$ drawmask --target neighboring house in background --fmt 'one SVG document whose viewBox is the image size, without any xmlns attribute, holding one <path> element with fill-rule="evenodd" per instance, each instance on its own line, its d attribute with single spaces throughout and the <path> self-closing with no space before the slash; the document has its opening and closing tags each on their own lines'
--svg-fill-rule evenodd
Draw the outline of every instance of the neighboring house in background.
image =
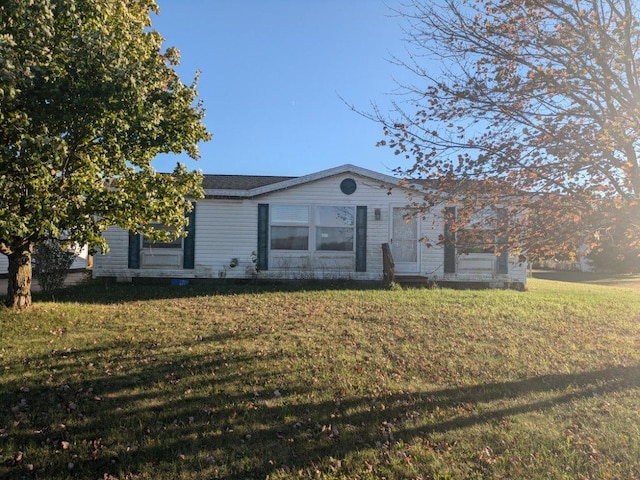
<svg viewBox="0 0 640 480">
<path fill-rule="evenodd" d="M 532 262 L 534 268 L 568 271 L 573 271 L 587 273 L 594 273 L 596 270 L 591 259 L 589 258 L 590 248 L 588 245 L 584 244 L 577 249 L 575 260 L 557 260 L 553 258 L 541 259 Z"/>
<path fill-rule="evenodd" d="M 426 216 L 413 215 L 407 206 L 410 189 L 403 187 L 399 179 L 351 165 L 342 166 L 300 177 L 204 175 L 205 198 L 198 201 L 190 215 L 187 237 L 170 243 L 157 243 L 115 227 L 103 232 L 111 252 L 94 257 L 93 277 L 110 277 L 129 282 L 132 278 L 211 279 L 219 278 L 238 279 L 347 279 L 380 282 L 383 278 L 383 244 L 388 244 L 394 261 L 396 278 L 409 277 L 445 283 L 451 282 L 499 287 L 524 287 L 526 280 L 526 266 L 505 252 L 500 255 L 490 252 L 464 251 L 437 244 L 437 238 L 445 233 L 445 213 L 455 213 L 454 205 L 435 206 Z M 429 238 L 433 246 L 426 246 L 422 238 Z"/>
<path fill-rule="evenodd" d="M 76 250 L 76 257 L 70 269 L 73 270 L 80 270 L 85 269 L 90 265 L 91 257 L 88 252 L 88 248 L 85 244 L 85 246 Z M 8 275 L 8 258 L 4 255 L 0 255 L 0 275 Z"/>
</svg>

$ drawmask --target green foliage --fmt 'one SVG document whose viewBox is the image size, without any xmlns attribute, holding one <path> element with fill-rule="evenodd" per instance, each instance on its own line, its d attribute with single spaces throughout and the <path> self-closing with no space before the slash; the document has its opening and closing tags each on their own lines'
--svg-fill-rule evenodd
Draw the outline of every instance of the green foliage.
<svg viewBox="0 0 640 480">
<path fill-rule="evenodd" d="M 0 4 L 0 190 L 4 193 L 0 209 L 0 249 L 6 254 L 23 244 L 36 244 L 46 238 L 64 238 L 107 248 L 100 233 L 111 224 L 141 232 L 147 224 L 155 221 L 181 228 L 185 222 L 184 212 L 191 207 L 186 197 L 198 198 L 202 195 L 200 174 L 178 165 L 172 174 L 158 174 L 150 164 L 158 154 L 187 152 L 193 159 L 198 157 L 197 142 L 210 138 L 203 123 L 204 111 L 197 101 L 196 85 L 184 85 L 172 67 L 178 63 L 178 52 L 174 47 L 161 52 L 163 38 L 151 28 L 150 12 L 158 10 L 153 0 L 95 2 L 71 0 L 46 0 L 35 2 L 8 0 Z"/>
<path fill-rule="evenodd" d="M 49 292 L 58 289 L 62 287 L 73 263 L 75 258 L 75 252 L 62 247 L 58 241 L 54 240 L 46 240 L 35 247 L 33 255 L 33 276 L 38 282 L 42 291 Z"/>
<path fill-rule="evenodd" d="M 640 353 L 638 349 L 640 300 L 638 279 L 632 288 L 532 280 L 526 293 L 510 291 L 457 291 L 446 289 L 360 290 L 350 289 L 302 290 L 299 285 L 235 286 L 86 285 L 58 291 L 55 303 L 43 302 L 28 315 L 0 309 L 0 363 L 4 366 L 0 378 L 0 477 L 9 480 L 35 477 L 56 480 L 77 478 L 216 479 L 496 479 L 561 480 L 572 479 L 634 479 L 640 477 Z"/>
<path fill-rule="evenodd" d="M 185 152 L 193 158 L 198 158 L 198 142 L 211 138 L 203 123 L 204 111 L 197 99 L 196 81 L 190 86 L 183 84 L 173 68 L 179 61 L 179 53 L 174 47 L 161 51 L 163 39 L 151 26 L 150 13 L 159 11 L 153 0 L 112 0 L 108 1 L 48 0 L 37 1 L 9 0 L 0 3 L 0 189 L 4 197 L 0 209 L 0 252 L 9 256 L 10 270 L 17 279 L 10 283 L 8 304 L 30 306 L 30 272 L 17 266 L 27 264 L 30 250 L 46 238 L 65 239 L 105 251 L 109 248 L 101 233 L 112 224 L 164 240 L 170 235 L 165 231 L 146 231 L 153 221 L 177 228 L 173 232 L 183 232 L 191 200 L 202 197 L 202 175 L 178 164 L 172 174 L 160 174 L 153 169 L 151 162 L 158 154 Z M 18 261 L 24 251 L 26 261 Z"/>
</svg>

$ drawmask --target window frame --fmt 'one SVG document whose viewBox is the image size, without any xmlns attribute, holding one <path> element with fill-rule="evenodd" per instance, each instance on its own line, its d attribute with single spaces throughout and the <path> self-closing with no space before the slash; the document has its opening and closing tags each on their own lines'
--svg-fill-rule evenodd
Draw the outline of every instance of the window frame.
<svg viewBox="0 0 640 480">
<path fill-rule="evenodd" d="M 165 242 L 152 239 L 144 235 L 141 235 L 141 250 L 150 250 L 158 249 L 175 251 L 184 249 L 184 237 L 178 237 L 172 241 L 168 242 Z M 151 223 L 149 226 L 157 230 L 161 230 L 169 232 L 175 231 L 177 229 L 158 223 Z"/>
<path fill-rule="evenodd" d="M 311 208 L 309 205 L 295 204 L 275 204 L 271 206 L 269 214 L 269 249 L 273 251 L 284 252 L 292 252 L 311 251 Z M 306 229 L 306 248 L 283 248 L 274 246 L 274 228 L 277 229 L 287 228 L 298 229 Z M 294 207 L 305 208 L 306 210 L 306 222 L 293 220 L 278 219 L 276 214 L 277 214 L 279 208 L 296 208 Z M 296 240 L 292 240 L 292 244 L 296 242 Z"/>
<path fill-rule="evenodd" d="M 356 223 L 357 209 L 355 205 L 307 204 L 271 204 L 269 211 L 269 250 L 280 253 L 294 252 L 303 252 L 325 254 L 355 254 L 357 227 Z M 280 228 L 298 228 L 306 230 L 306 248 L 280 248 L 278 244 L 278 238 L 273 232 Z M 293 219 L 287 220 L 279 217 L 279 208 L 285 209 L 290 208 L 306 209 L 306 214 L 300 218 L 306 217 L 306 222 Z M 345 221 L 341 222 L 338 215 L 338 220 L 333 222 L 327 220 L 325 211 L 332 209 L 344 209 Z M 323 245 L 323 240 L 319 236 L 324 234 L 328 235 L 328 247 Z"/>
<path fill-rule="evenodd" d="M 140 261 L 139 268 L 146 269 L 173 269 L 184 268 L 185 248 L 185 237 L 179 237 L 170 242 L 165 242 L 154 240 L 142 234 L 139 237 L 139 255 Z M 149 226 L 159 230 L 172 231 L 174 227 L 170 227 L 157 223 L 148 224 Z"/>
<path fill-rule="evenodd" d="M 314 251 L 319 252 L 330 252 L 355 253 L 356 233 L 356 207 L 352 206 L 338 205 L 316 205 L 314 209 L 314 226 L 315 240 Z M 331 232 L 342 231 L 348 231 L 351 233 L 350 244 L 350 248 L 346 249 L 340 248 L 319 248 L 322 243 L 320 237 L 325 231 L 328 236 Z M 350 213 L 345 213 L 345 218 L 350 217 L 341 225 L 339 221 L 332 225 L 322 219 L 321 214 L 322 209 L 344 209 Z M 339 240 L 332 243 L 347 243 Z"/>
<path fill-rule="evenodd" d="M 456 231 L 455 245 L 457 254 L 466 254 L 499 255 L 501 239 L 498 235 L 498 228 L 501 217 L 504 216 L 504 208 L 498 206 L 490 207 L 476 214 L 483 217 L 473 221 Z"/>
<path fill-rule="evenodd" d="M 496 249 L 497 241 L 494 229 L 484 228 L 464 228 L 456 231 L 456 246 L 458 253 L 467 255 L 472 254 L 487 254 L 496 255 Z"/>
</svg>

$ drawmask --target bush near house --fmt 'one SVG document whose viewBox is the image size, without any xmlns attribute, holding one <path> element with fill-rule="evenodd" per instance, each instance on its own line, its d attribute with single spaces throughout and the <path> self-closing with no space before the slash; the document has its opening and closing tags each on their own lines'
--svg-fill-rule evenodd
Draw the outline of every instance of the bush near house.
<svg viewBox="0 0 640 480">
<path fill-rule="evenodd" d="M 47 240 L 37 245 L 34 250 L 33 259 L 33 276 L 38 282 L 43 291 L 48 292 L 61 288 L 64 284 L 75 258 L 75 253 L 71 250 L 62 247 L 59 241 L 53 240 Z"/>
</svg>

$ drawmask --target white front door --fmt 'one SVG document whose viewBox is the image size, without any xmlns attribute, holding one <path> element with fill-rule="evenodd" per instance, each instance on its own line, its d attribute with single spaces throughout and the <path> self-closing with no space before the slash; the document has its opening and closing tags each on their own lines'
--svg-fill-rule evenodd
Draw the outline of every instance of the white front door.
<svg viewBox="0 0 640 480">
<path fill-rule="evenodd" d="M 413 210 L 402 207 L 392 207 L 391 248 L 393 258 L 395 265 L 395 272 L 400 274 L 405 273 L 415 273 L 419 271 L 418 265 L 419 251 L 418 225 L 419 221 L 419 217 L 413 214 Z"/>
</svg>

